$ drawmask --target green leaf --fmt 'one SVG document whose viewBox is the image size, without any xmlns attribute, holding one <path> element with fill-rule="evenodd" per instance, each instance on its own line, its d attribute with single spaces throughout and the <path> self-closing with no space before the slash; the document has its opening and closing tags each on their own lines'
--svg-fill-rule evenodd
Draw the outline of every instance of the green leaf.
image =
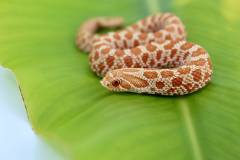
<svg viewBox="0 0 240 160">
<path fill-rule="evenodd" d="M 240 159 L 240 79 L 239 51 L 240 47 L 239 39 L 240 35 L 239 0 L 217 0 L 213 1 L 207 0 L 162 0 L 158 1 L 150 0 L 126 0 L 116 1 L 104 0 L 80 1 L 68 0 L 43 0 L 39 1 L 25 0 L 1 0 L 0 5 L 0 64 L 14 71 L 18 79 L 24 99 L 29 119 L 36 133 L 43 137 L 71 159 L 101 159 L 105 160 L 120 159 L 140 159 L 147 160 L 166 159 L 182 160 L 191 159 L 201 160 L 208 159 L 226 159 L 231 160 Z M 181 17 L 186 26 L 188 34 L 188 40 L 199 44 L 209 51 L 213 61 L 214 73 L 211 83 L 200 91 L 187 96 L 177 97 L 170 97 L 132 94 L 128 93 L 113 93 L 106 90 L 100 85 L 98 77 L 91 72 L 88 63 L 88 57 L 86 53 L 81 53 L 74 44 L 77 29 L 81 22 L 91 17 L 100 16 L 124 16 L 128 25 L 158 10 L 174 12 Z"/>
</svg>

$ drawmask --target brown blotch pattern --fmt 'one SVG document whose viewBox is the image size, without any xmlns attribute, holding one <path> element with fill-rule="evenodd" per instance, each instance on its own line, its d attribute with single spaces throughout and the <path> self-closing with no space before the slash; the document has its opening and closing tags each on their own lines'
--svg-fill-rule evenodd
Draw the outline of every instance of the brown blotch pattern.
<svg viewBox="0 0 240 160">
<path fill-rule="evenodd" d="M 99 65 L 98 63 L 99 72 L 102 73 L 102 72 L 105 67 L 104 63 L 100 63 Z"/>
<path fill-rule="evenodd" d="M 156 60 L 160 60 L 161 59 L 162 51 L 163 50 L 158 50 L 156 54 Z"/>
<path fill-rule="evenodd" d="M 128 40 L 132 39 L 133 36 L 131 32 L 127 32 L 125 35 L 125 36 Z"/>
<path fill-rule="evenodd" d="M 171 52 L 170 57 L 173 58 L 177 53 L 177 49 L 172 49 Z"/>
<path fill-rule="evenodd" d="M 175 24 L 179 24 L 180 23 L 178 19 L 173 19 L 171 22 Z"/>
<path fill-rule="evenodd" d="M 203 48 L 199 48 L 191 54 L 193 55 L 191 56 L 196 57 L 207 53 L 205 51 Z"/>
<path fill-rule="evenodd" d="M 183 32 L 182 28 L 178 27 L 177 30 L 180 35 L 184 34 L 183 33 Z"/>
<path fill-rule="evenodd" d="M 176 29 L 172 26 L 169 27 L 168 28 L 167 26 L 166 31 L 170 32 L 174 32 L 175 30 Z"/>
<path fill-rule="evenodd" d="M 163 33 L 159 31 L 160 32 L 155 32 L 154 35 L 156 38 L 161 38 L 163 35 Z"/>
<path fill-rule="evenodd" d="M 178 87 L 182 85 L 182 83 L 183 79 L 179 77 L 172 79 L 172 83 L 173 87 Z"/>
<path fill-rule="evenodd" d="M 155 64 L 155 60 L 153 59 L 151 59 L 149 64 L 152 68 Z"/>
<path fill-rule="evenodd" d="M 170 42 L 170 43 L 164 46 L 165 47 L 163 48 L 167 50 L 172 49 L 172 47 L 173 47 L 175 43 L 174 42 Z"/>
<path fill-rule="evenodd" d="M 112 42 L 113 41 L 109 38 L 105 38 L 104 40 L 108 42 Z"/>
<path fill-rule="evenodd" d="M 183 68 L 179 68 L 177 71 L 181 74 L 186 74 L 190 73 L 190 71 L 191 69 L 187 67 L 185 68 L 181 67 Z"/>
<path fill-rule="evenodd" d="M 112 56 L 108 56 L 106 60 L 108 66 L 111 67 L 112 67 L 113 63 L 114 63 L 114 59 L 116 59 Z"/>
<path fill-rule="evenodd" d="M 156 50 L 156 46 L 155 46 L 151 44 L 147 44 L 146 47 L 149 52 L 152 52 Z"/>
<path fill-rule="evenodd" d="M 121 50 L 119 49 L 115 51 L 115 55 L 119 57 L 123 56 L 124 54 L 125 53 Z"/>
<path fill-rule="evenodd" d="M 210 75 L 207 71 L 204 76 L 204 80 L 206 81 L 210 79 Z"/>
<path fill-rule="evenodd" d="M 136 24 L 133 24 L 131 27 L 135 30 L 136 30 L 140 27 Z"/>
<path fill-rule="evenodd" d="M 135 76 L 126 74 L 123 74 L 122 77 L 133 85 L 134 87 L 141 88 L 147 87 L 149 85 L 147 81 Z"/>
<path fill-rule="evenodd" d="M 137 47 L 134 48 L 132 48 L 131 51 L 133 54 L 137 55 L 141 54 L 142 51 L 140 51 L 142 50 Z"/>
<path fill-rule="evenodd" d="M 100 47 L 108 45 L 106 43 L 102 43 L 94 46 L 95 49 L 99 49 Z"/>
<path fill-rule="evenodd" d="M 192 90 L 192 86 L 193 87 L 192 83 L 186 83 L 188 84 L 183 84 L 184 88 L 189 92 L 193 91 Z"/>
<path fill-rule="evenodd" d="M 142 61 L 146 64 L 149 57 L 150 56 L 146 53 L 144 53 L 142 57 Z"/>
<path fill-rule="evenodd" d="M 163 60 L 164 63 L 166 63 L 168 59 L 168 57 L 166 55 Z"/>
<path fill-rule="evenodd" d="M 153 71 L 145 71 L 143 75 L 147 78 L 149 79 L 153 79 L 157 78 L 158 75 L 157 72 Z"/>
<path fill-rule="evenodd" d="M 119 48 L 119 46 L 117 42 L 116 41 L 114 42 L 115 48 Z"/>
<path fill-rule="evenodd" d="M 120 86 L 125 89 L 130 89 L 131 87 L 127 82 L 123 81 L 120 83 Z"/>
<path fill-rule="evenodd" d="M 138 40 L 134 40 L 134 45 L 133 43 L 134 47 L 135 47 L 139 45 L 140 44 Z"/>
<path fill-rule="evenodd" d="M 161 89 L 165 86 L 163 82 L 161 81 L 157 81 L 156 83 L 156 87 L 159 89 Z"/>
<path fill-rule="evenodd" d="M 132 58 L 130 56 L 126 56 L 125 58 L 124 56 L 124 62 L 127 67 L 131 67 L 133 63 Z"/>
<path fill-rule="evenodd" d="M 190 54 L 189 52 L 185 52 L 183 57 L 184 61 Z"/>
<path fill-rule="evenodd" d="M 147 38 L 147 33 L 143 33 L 139 35 L 139 38 L 142 40 L 146 40 Z"/>
<path fill-rule="evenodd" d="M 103 54 L 108 54 L 109 53 L 111 49 L 109 48 L 106 48 L 102 49 L 102 51 Z"/>
<path fill-rule="evenodd" d="M 126 40 L 123 40 L 124 48 L 128 48 L 128 45 Z"/>
<path fill-rule="evenodd" d="M 141 65 L 139 63 L 135 63 L 134 66 L 136 68 L 141 68 Z"/>
<path fill-rule="evenodd" d="M 99 57 L 99 52 L 97 50 L 94 55 L 94 60 L 96 61 Z"/>
<path fill-rule="evenodd" d="M 180 47 L 182 50 L 187 50 L 191 48 L 192 48 L 193 44 L 194 43 L 188 42 L 187 42 Z"/>
<path fill-rule="evenodd" d="M 161 73 L 162 77 L 164 78 L 168 78 L 173 76 L 173 74 L 174 76 L 173 71 L 167 70 L 163 70 Z"/>
<path fill-rule="evenodd" d="M 176 90 L 176 88 L 171 88 L 167 90 L 167 94 L 168 93 L 173 95 Z"/>
<path fill-rule="evenodd" d="M 192 60 L 190 64 L 192 65 L 201 66 L 205 65 L 206 61 L 205 59 L 198 59 L 200 60 L 193 61 Z"/>
<path fill-rule="evenodd" d="M 165 36 L 165 39 L 168 40 L 172 40 L 172 36 L 169 34 Z"/>
<path fill-rule="evenodd" d="M 116 40 L 120 40 L 121 38 L 119 34 L 117 33 L 116 32 L 113 36 Z"/>
<path fill-rule="evenodd" d="M 194 81 L 195 81 L 199 82 L 202 78 L 202 74 L 200 69 L 197 69 L 193 71 L 192 74 Z"/>
</svg>

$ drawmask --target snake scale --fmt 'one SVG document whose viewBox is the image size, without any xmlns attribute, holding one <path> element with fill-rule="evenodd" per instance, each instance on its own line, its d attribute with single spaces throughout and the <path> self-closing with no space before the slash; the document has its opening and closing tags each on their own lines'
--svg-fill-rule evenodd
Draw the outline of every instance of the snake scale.
<svg viewBox="0 0 240 160">
<path fill-rule="evenodd" d="M 108 89 L 112 91 L 129 92 L 168 95 L 182 95 L 194 92 L 202 88 L 210 81 L 212 73 L 212 65 L 210 57 L 207 51 L 202 47 L 196 44 L 186 41 L 186 35 L 185 28 L 181 20 L 175 15 L 171 13 L 159 13 L 149 16 L 121 30 L 114 32 L 110 32 L 106 34 L 95 34 L 99 28 L 108 28 L 122 26 L 123 24 L 123 19 L 119 17 L 114 17 L 110 18 L 104 17 L 99 17 L 88 20 L 82 24 L 78 33 L 76 42 L 78 47 L 83 51 L 90 52 L 89 56 L 89 60 L 91 68 L 97 75 L 103 77 L 101 84 Z"/>
</svg>

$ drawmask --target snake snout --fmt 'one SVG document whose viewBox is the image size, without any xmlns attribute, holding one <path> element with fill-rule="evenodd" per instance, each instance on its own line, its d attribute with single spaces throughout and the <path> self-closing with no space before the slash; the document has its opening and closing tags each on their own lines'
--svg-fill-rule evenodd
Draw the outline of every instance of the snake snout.
<svg viewBox="0 0 240 160">
<path fill-rule="evenodd" d="M 108 83 L 107 83 L 104 79 L 100 81 L 101 85 L 106 88 L 108 88 L 110 84 Z"/>
<path fill-rule="evenodd" d="M 104 81 L 102 80 L 101 79 L 100 84 L 105 87 Z"/>
</svg>

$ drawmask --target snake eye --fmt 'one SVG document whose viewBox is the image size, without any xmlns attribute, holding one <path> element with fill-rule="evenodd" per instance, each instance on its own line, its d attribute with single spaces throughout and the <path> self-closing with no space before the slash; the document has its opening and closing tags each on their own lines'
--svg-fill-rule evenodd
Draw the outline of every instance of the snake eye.
<svg viewBox="0 0 240 160">
<path fill-rule="evenodd" d="M 112 82 L 112 86 L 117 87 L 120 85 L 120 80 L 113 80 Z"/>
</svg>

